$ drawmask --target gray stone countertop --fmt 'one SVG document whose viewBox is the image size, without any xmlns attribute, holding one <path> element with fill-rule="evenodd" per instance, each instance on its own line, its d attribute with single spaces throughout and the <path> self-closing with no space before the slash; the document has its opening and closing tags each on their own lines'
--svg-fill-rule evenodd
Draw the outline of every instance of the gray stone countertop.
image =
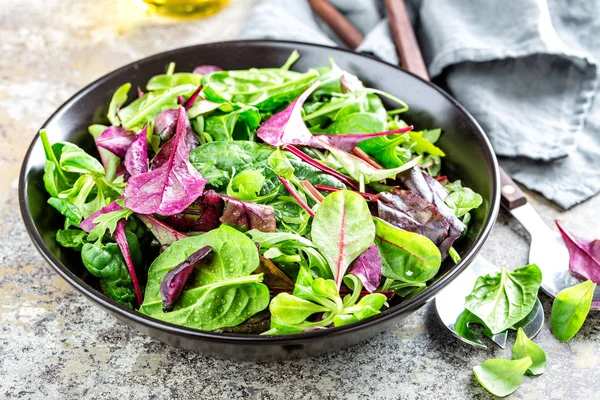
<svg viewBox="0 0 600 400">
<path fill-rule="evenodd" d="M 91 81 L 116 68 L 144 56 L 187 45 L 234 38 L 253 0 L 235 0 L 221 13 L 205 20 L 178 21 L 148 16 L 130 0 L 2 0 L 0 18 L 0 200 L 0 398 L 89 399 L 215 399 L 219 398 L 302 399 L 456 399 L 492 397 L 473 379 L 472 367 L 491 357 L 510 357 L 510 342 L 507 350 L 481 350 L 469 347 L 450 336 L 438 320 L 432 307 L 428 305 L 385 333 L 356 346 L 312 359 L 260 364 L 215 359 L 174 348 L 131 329 L 93 305 L 61 279 L 40 257 L 27 237 L 18 209 L 17 178 L 25 150 L 42 122 L 71 95 Z M 543 376 L 526 377 L 513 399 L 597 399 L 600 392 L 600 313 L 591 313 L 581 331 L 567 345 L 554 340 L 547 323 L 536 340 L 548 354 L 548 370 Z M 516 268 L 527 263 L 528 235 L 513 219 L 502 213 L 482 253 L 500 267 Z M 558 217 L 583 237 L 600 238 L 599 210 L 600 195 L 564 213 L 533 193 L 527 194 L 548 224 Z M 547 320 L 552 302 L 542 294 Z"/>
</svg>

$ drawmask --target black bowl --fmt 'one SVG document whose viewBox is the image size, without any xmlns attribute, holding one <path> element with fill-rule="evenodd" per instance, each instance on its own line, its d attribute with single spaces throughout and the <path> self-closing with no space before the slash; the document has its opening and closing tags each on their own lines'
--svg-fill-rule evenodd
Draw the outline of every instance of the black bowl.
<svg viewBox="0 0 600 400">
<path fill-rule="evenodd" d="M 51 141 L 71 141 L 94 153 L 93 141 L 87 133 L 87 126 L 93 123 L 106 123 L 106 109 L 114 90 L 127 81 L 143 88 L 149 78 L 164 71 L 169 62 L 176 62 L 178 71 L 190 71 L 198 64 L 213 64 L 228 69 L 246 69 L 252 67 L 277 67 L 283 65 L 292 50 L 297 49 L 302 56 L 293 69 L 304 71 L 311 67 L 327 65 L 329 57 L 333 57 L 338 65 L 361 78 L 368 86 L 384 90 L 406 101 L 411 108 L 404 118 L 419 129 L 441 127 L 444 131 L 438 145 L 446 152 L 443 173 L 454 179 L 459 179 L 483 196 L 484 203 L 474 214 L 467 234 L 457 246 L 463 260 L 456 266 L 448 259 L 427 289 L 407 301 L 394 306 L 377 316 L 351 325 L 295 335 L 286 335 L 273 337 L 200 331 L 159 321 L 121 306 L 82 279 L 83 267 L 79 257 L 57 245 L 54 238 L 62 219 L 46 202 L 48 197 L 42 179 L 45 160 L 41 142 L 36 135 L 25 157 L 20 175 L 19 190 L 20 207 L 25 224 L 33 243 L 43 256 L 63 278 L 93 302 L 130 326 L 170 344 L 219 357 L 258 360 L 270 360 L 311 356 L 353 344 L 391 327 L 429 301 L 469 265 L 490 233 L 498 212 L 499 202 L 499 178 L 497 161 L 490 144 L 481 128 L 465 109 L 438 87 L 394 66 L 363 55 L 335 48 L 294 42 L 274 41 L 231 41 L 194 46 L 162 53 L 125 66 L 92 83 L 75 95 L 57 110 L 43 126 L 48 132 Z"/>
</svg>

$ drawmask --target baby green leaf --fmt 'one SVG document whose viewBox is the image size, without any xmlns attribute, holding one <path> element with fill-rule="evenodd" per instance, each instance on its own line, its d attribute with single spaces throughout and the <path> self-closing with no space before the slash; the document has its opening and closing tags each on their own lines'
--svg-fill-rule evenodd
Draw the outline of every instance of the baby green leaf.
<svg viewBox="0 0 600 400">
<path fill-rule="evenodd" d="M 471 189 L 466 187 L 462 187 L 450 193 L 445 199 L 444 202 L 452 209 L 453 209 L 457 217 L 462 217 L 471 210 L 477 208 L 481 205 L 483 201 L 482 196 L 475 192 Z"/>
<path fill-rule="evenodd" d="M 374 218 L 376 229 L 376 243 L 380 250 L 382 257 L 382 274 L 387 277 L 405 282 L 424 282 L 434 277 L 438 270 L 441 264 L 441 255 L 439 250 L 435 244 L 425 236 L 415 233 L 402 230 L 397 228 L 378 218 Z"/>
<path fill-rule="evenodd" d="M 546 371 L 546 355 L 541 347 L 529 339 L 523 329 L 519 327 L 514 345 L 512 349 L 512 360 L 518 360 L 526 357 L 530 357 L 532 361 L 532 364 L 527 371 L 528 374 L 533 375 L 540 375 Z"/>
<path fill-rule="evenodd" d="M 79 229 L 67 229 L 63 230 L 58 230 L 56 234 L 56 239 L 57 243 L 64 247 L 72 248 L 78 251 L 80 251 L 86 242 L 87 232 Z"/>
<path fill-rule="evenodd" d="M 125 83 L 116 90 L 113 95 L 109 104 L 107 115 L 108 120 L 110 121 L 111 125 L 119 126 L 121 122 L 117 115 L 117 111 L 127 100 L 129 91 L 131 87 L 131 83 Z"/>
<path fill-rule="evenodd" d="M 328 311 L 329 310 L 325 307 L 286 293 L 281 293 L 272 300 L 269 308 L 272 314 L 276 316 L 279 321 L 287 325 L 295 324 L 299 324 L 306 320 L 311 315 L 315 313 Z"/>
<path fill-rule="evenodd" d="M 295 170 L 289 159 L 280 149 L 277 149 L 268 157 L 267 161 L 270 167 L 272 168 L 276 175 L 280 176 L 286 179 L 290 179 L 293 175 Z"/>
<path fill-rule="evenodd" d="M 442 157 L 445 156 L 445 153 L 431 142 L 428 138 L 428 136 L 435 137 L 435 134 L 428 134 L 426 137 L 423 131 L 410 131 L 409 134 L 410 140 L 414 143 L 411 149 L 421 155 L 427 153 L 433 156 L 438 156 Z M 439 133 L 437 135 L 439 138 Z"/>
<path fill-rule="evenodd" d="M 494 395 L 501 397 L 505 397 L 512 393 L 520 386 L 523 377 L 528 368 L 532 366 L 532 361 L 530 357 L 526 357 L 518 360 L 494 359 L 490 359 L 485 361 L 480 365 L 473 367 L 474 376 L 477 380 L 486 390 Z"/>
<path fill-rule="evenodd" d="M 552 306 L 551 319 L 551 326 L 553 334 L 559 341 L 566 342 L 570 340 L 579 330 L 582 326 L 589 312 L 596 284 L 589 280 L 575 286 L 562 290 L 556 297 Z"/>
<path fill-rule="evenodd" d="M 117 223 L 122 219 L 126 219 L 133 214 L 132 210 L 125 208 L 121 208 L 121 209 L 103 214 L 98 215 L 92 222 L 96 224 L 90 232 L 88 237 L 88 241 L 93 241 L 102 239 L 103 235 L 106 233 L 113 235 L 116 229 Z"/>
<path fill-rule="evenodd" d="M 372 244 L 375 236 L 375 227 L 367 203 L 359 194 L 344 190 L 340 190 L 327 196 L 320 205 L 313 220 L 311 235 L 313 242 L 321 252 L 330 265 L 338 290 L 349 265 L 353 261 Z"/>
<path fill-rule="evenodd" d="M 527 316 L 536 302 L 538 290 L 541 284 L 542 276 L 540 269 L 534 263 L 510 272 L 504 268 L 497 274 L 478 277 L 472 292 L 465 300 L 465 308 L 480 318 L 494 335 L 509 328 Z"/>
<path fill-rule="evenodd" d="M 209 134 L 216 141 L 230 141 L 234 139 L 234 134 L 239 128 L 237 127 L 241 124 L 245 125 L 240 129 L 247 129 L 252 132 L 260 125 L 261 118 L 257 108 L 251 106 L 247 106 L 228 113 L 220 113 L 206 118 L 204 122 L 204 131 Z M 243 136 L 248 134 L 242 130 L 242 137 L 238 137 L 235 137 L 235 139 L 249 139 L 249 137 L 243 137 Z"/>
</svg>

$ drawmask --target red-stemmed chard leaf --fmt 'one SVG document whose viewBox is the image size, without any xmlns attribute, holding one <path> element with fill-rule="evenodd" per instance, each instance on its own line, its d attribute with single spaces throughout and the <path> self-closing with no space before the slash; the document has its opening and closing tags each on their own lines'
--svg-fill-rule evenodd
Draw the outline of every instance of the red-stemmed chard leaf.
<svg viewBox="0 0 600 400">
<path fill-rule="evenodd" d="M 162 280 L 160 287 L 160 291 L 164 312 L 171 311 L 174 307 L 182 292 L 184 287 L 192 273 L 196 264 L 213 250 L 210 246 L 205 246 L 194 253 L 184 261 L 169 271 Z"/>
<path fill-rule="evenodd" d="M 462 232 L 466 227 L 464 223 L 456 217 L 455 213 L 445 204 L 444 199 L 448 196 L 449 192 L 437 181 L 428 175 L 423 173 L 419 166 L 415 166 L 410 170 L 397 176 L 401 183 L 408 189 L 435 206 L 449 224 L 449 233 L 445 240 L 440 243 L 438 247 L 443 258 L 447 255 L 449 249 L 452 245 L 460 236 Z"/>
<path fill-rule="evenodd" d="M 215 72 L 223 71 L 223 69 L 217 66 L 213 65 L 201 65 L 194 68 L 193 73 L 196 74 L 205 75 L 210 73 Z"/>
<path fill-rule="evenodd" d="M 276 220 L 274 210 L 272 206 L 249 202 L 245 202 L 236 198 L 224 195 L 216 194 L 227 203 L 223 214 L 220 218 L 221 222 L 239 226 L 248 230 L 255 229 L 264 232 L 276 232 Z"/>
<path fill-rule="evenodd" d="M 127 150 L 123 164 L 130 176 L 134 176 L 148 172 L 149 161 L 147 147 L 147 127 L 145 126 L 131 144 Z"/>
<path fill-rule="evenodd" d="M 127 150 L 136 136 L 135 132 L 129 131 L 121 127 L 111 126 L 106 128 L 102 134 L 96 138 L 96 142 L 97 146 L 108 150 L 119 157 L 124 158 Z"/>
<path fill-rule="evenodd" d="M 183 211 L 202 194 L 207 181 L 200 174 L 189 162 L 190 142 L 188 133 L 191 129 L 184 107 L 180 107 L 176 132 L 175 136 L 163 146 L 155 158 L 162 153 L 163 160 L 156 166 L 153 160 L 153 169 L 149 172 L 137 175 L 130 178 L 124 190 L 125 203 L 127 207 L 137 213 L 144 214 L 174 215 Z M 163 151 L 168 146 L 168 151 Z"/>
<path fill-rule="evenodd" d="M 169 216 L 164 219 L 165 223 L 180 231 L 188 232 L 192 231 L 199 232 L 207 232 L 220 226 L 220 218 L 223 214 L 224 205 L 224 201 L 217 193 L 212 190 L 207 190 L 204 194 L 181 213 L 175 215 Z"/>
<path fill-rule="evenodd" d="M 283 185 L 296 201 L 311 217 L 315 217 L 315 213 L 300 197 L 296 191 L 288 181 L 284 178 L 280 176 L 278 176 L 279 181 L 283 184 Z"/>
<path fill-rule="evenodd" d="M 199 95 L 203 88 L 203 85 L 199 85 L 198 87 L 193 93 L 185 102 L 183 105 L 186 111 L 190 109 L 195 103 L 199 96 Z"/>
<path fill-rule="evenodd" d="M 376 290 L 380 283 L 382 274 L 382 261 L 380 252 L 376 244 L 372 244 L 369 248 L 356 258 L 351 267 L 350 274 L 354 275 L 360 279 L 365 289 L 372 293 Z"/>
<path fill-rule="evenodd" d="M 302 118 L 302 106 L 308 97 L 321 83 L 317 81 L 308 88 L 282 111 L 274 115 L 262 124 L 257 130 L 257 134 L 264 142 L 277 147 L 288 145 L 301 145 L 327 149 L 330 145 L 346 152 L 352 151 L 357 144 L 364 140 L 380 136 L 392 134 L 403 133 L 412 130 L 412 126 L 390 131 L 371 133 L 355 133 L 330 135 L 326 134 L 314 135 L 307 128 Z"/>
<path fill-rule="evenodd" d="M 126 221 L 124 218 L 117 223 L 116 229 L 114 233 L 114 238 L 121 250 L 121 252 L 124 258 L 129 272 L 131 277 L 137 301 L 139 307 L 143 303 L 143 299 L 135 268 L 131 259 L 128 242 L 127 241 L 124 226 L 125 228 Z"/>
<path fill-rule="evenodd" d="M 146 226 L 153 234 L 158 241 L 162 246 L 168 246 L 179 240 L 187 237 L 188 236 L 178 231 L 167 225 L 163 222 L 157 219 L 151 215 L 137 214 L 136 215 Z"/>
<path fill-rule="evenodd" d="M 411 191 L 395 188 L 390 191 L 379 193 L 377 205 L 378 207 L 377 215 L 382 219 L 394 226 L 407 231 L 418 233 L 427 237 L 437 245 L 439 245 L 448 237 L 450 225 L 444 217 L 434 205 Z"/>
<path fill-rule="evenodd" d="M 326 185 L 317 184 L 315 185 L 316 189 L 317 189 L 329 192 L 335 192 L 343 189 Z M 355 193 L 357 193 L 367 200 L 372 201 L 377 201 L 379 197 L 375 194 L 368 193 L 355 191 Z"/>
<path fill-rule="evenodd" d="M 359 189 L 359 183 L 351 178 L 340 172 L 330 167 L 325 165 L 309 156 L 294 146 L 289 145 L 284 148 L 294 155 L 307 163 L 312 166 L 336 178 L 347 185 L 355 189 Z"/>
<path fill-rule="evenodd" d="M 561 234 L 569 253 L 569 268 L 572 273 L 579 278 L 588 279 L 597 284 L 600 284 L 600 240 L 586 241 L 574 236 L 570 231 L 566 230 L 564 226 L 559 220 L 554 220 Z"/>
<path fill-rule="evenodd" d="M 338 289 L 339 290 L 343 278 L 348 268 L 353 261 L 373 244 L 375 237 L 375 224 L 366 202 L 359 194 L 346 190 L 330 193 L 320 204 L 312 223 L 311 234 L 312 241 L 328 262 Z"/>
</svg>

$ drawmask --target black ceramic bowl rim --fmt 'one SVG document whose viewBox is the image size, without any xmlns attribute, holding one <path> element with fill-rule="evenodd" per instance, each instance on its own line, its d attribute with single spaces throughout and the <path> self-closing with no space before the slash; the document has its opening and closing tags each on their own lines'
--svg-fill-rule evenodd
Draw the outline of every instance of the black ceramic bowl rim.
<svg viewBox="0 0 600 400">
<path fill-rule="evenodd" d="M 490 142 L 480 126 L 467 110 L 445 91 L 433 84 L 392 64 L 377 60 L 417 79 L 432 87 L 445 97 L 457 109 L 463 114 L 476 129 L 489 155 L 493 177 L 490 209 L 480 234 L 470 250 L 455 267 L 431 286 L 411 299 L 394 306 L 371 318 L 348 325 L 296 334 L 266 336 L 232 333 L 219 333 L 188 328 L 160 321 L 125 307 L 110 299 L 86 283 L 59 261 L 46 245 L 36 228 L 28 204 L 26 190 L 26 168 L 34 146 L 40 135 L 35 136 L 25 156 L 20 173 L 19 182 L 19 206 L 28 233 L 34 245 L 43 257 L 56 271 L 64 279 L 72 286 L 89 299 L 112 313 L 152 329 L 156 329 L 172 334 L 210 341 L 235 343 L 272 344 L 292 344 L 324 336 L 332 337 L 362 330 L 381 323 L 400 314 L 415 311 L 429 301 L 455 278 L 470 264 L 481 249 L 492 229 L 498 214 L 500 194 L 499 187 L 499 167 Z M 267 40 L 236 40 L 202 44 L 172 50 L 156 54 L 128 64 L 96 80 L 79 91 L 58 108 L 42 126 L 42 129 L 59 114 L 104 81 L 113 77 L 137 63 L 158 58 L 164 58 L 171 54 L 183 51 L 201 51 L 204 46 L 216 46 L 224 44 L 242 45 L 246 43 L 287 44 L 316 47 L 326 51 L 331 49 L 351 53 L 359 57 L 372 58 L 352 51 L 327 46 L 291 41 Z"/>
</svg>

